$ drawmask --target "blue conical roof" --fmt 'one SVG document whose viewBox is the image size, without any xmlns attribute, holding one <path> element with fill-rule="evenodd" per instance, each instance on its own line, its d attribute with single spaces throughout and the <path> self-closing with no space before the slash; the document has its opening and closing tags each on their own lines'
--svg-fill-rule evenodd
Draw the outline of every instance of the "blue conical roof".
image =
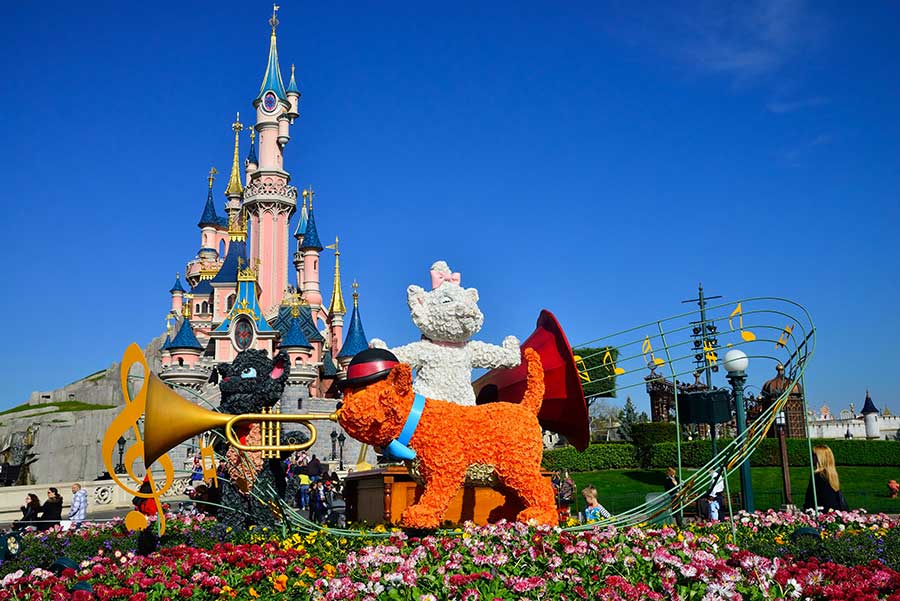
<svg viewBox="0 0 900 601">
<path fill-rule="evenodd" d="M 277 44 L 274 28 L 270 38 L 270 45 L 268 61 L 266 71 L 261 86 L 260 91 L 256 99 L 256 103 L 260 102 L 267 91 L 272 91 L 280 99 L 287 103 L 287 99 L 278 61 Z"/>
<path fill-rule="evenodd" d="M 176 275 L 176 280 L 169 293 L 173 293 L 179 292 L 184 293 L 185 291 L 181 283 L 180 278 L 180 274 Z"/>
<path fill-rule="evenodd" d="M 211 281 L 211 283 L 232 283 L 237 282 L 238 271 L 242 263 L 246 267 L 248 264 L 246 257 L 246 241 L 232 239 L 229 245 L 227 253 L 222 265 L 216 275 Z"/>
<path fill-rule="evenodd" d="M 295 318 L 292 319 L 290 328 L 285 336 L 284 335 L 279 345 L 279 348 L 306 348 L 311 349 L 312 347 L 303 332 L 299 318 Z"/>
<path fill-rule="evenodd" d="M 305 200 L 299 213 L 299 217 L 297 227 L 294 234 L 295 239 L 298 239 L 304 236 L 306 233 L 308 222 L 308 213 L 307 208 Z"/>
<path fill-rule="evenodd" d="M 163 344 L 161 347 L 161 350 L 167 350 L 169 347 L 171 343 L 170 337 L 167 333 L 167 335 Z"/>
<path fill-rule="evenodd" d="M 861 412 L 862 415 L 874 414 L 878 414 L 879 410 L 875 407 L 867 389 L 867 391 L 864 406 Z"/>
<path fill-rule="evenodd" d="M 330 352 L 328 351 L 324 352 L 323 364 L 323 377 L 333 377 L 337 375 L 338 371 L 335 365 Z"/>
<path fill-rule="evenodd" d="M 199 296 L 207 296 L 212 294 L 213 290 L 210 284 L 210 280 L 202 279 L 192 288 L 191 293 L 194 297 Z"/>
<path fill-rule="evenodd" d="M 176 336 L 172 339 L 167 348 L 171 350 L 187 348 L 201 350 L 203 349 L 195 335 L 190 324 L 189 319 L 183 319 L 181 326 Z"/>
<path fill-rule="evenodd" d="M 291 67 L 291 76 L 286 92 L 291 92 L 295 93 L 299 95 L 300 93 L 296 82 L 294 66 L 293 64 Z"/>
<path fill-rule="evenodd" d="M 317 228 L 315 223 L 313 210 L 311 208 L 308 213 L 308 218 L 303 240 L 300 247 L 301 250 L 313 250 L 322 251 L 323 247 L 321 243 L 317 232 Z"/>
<path fill-rule="evenodd" d="M 210 185 L 207 198 L 202 215 L 198 224 L 199 227 L 210 226 L 214 227 L 220 225 L 220 220 L 216 212 L 212 192 L 212 188 Z"/>
<path fill-rule="evenodd" d="M 359 314 L 358 302 L 354 302 L 354 307 L 346 337 L 338 357 L 341 358 L 353 357 L 358 353 L 368 348 L 368 343 Z"/>
<path fill-rule="evenodd" d="M 257 155 L 255 149 L 255 139 L 252 138 L 246 162 L 258 165 L 258 160 Z"/>
</svg>

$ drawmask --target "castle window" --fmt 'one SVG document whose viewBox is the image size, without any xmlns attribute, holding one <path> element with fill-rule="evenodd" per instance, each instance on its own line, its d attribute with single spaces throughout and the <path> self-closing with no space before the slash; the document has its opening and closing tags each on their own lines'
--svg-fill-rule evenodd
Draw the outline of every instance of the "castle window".
<svg viewBox="0 0 900 601">
<path fill-rule="evenodd" d="M 195 311 L 196 313 L 200 313 L 201 311 L 201 306 L 198 302 L 195 307 Z"/>
<path fill-rule="evenodd" d="M 179 366 L 184 366 L 184 359 L 181 357 L 179 357 L 177 361 Z"/>
<path fill-rule="evenodd" d="M 226 311 L 230 311 L 232 308 L 234 304 L 236 296 L 235 294 L 232 294 L 227 297 L 226 302 Z"/>
<path fill-rule="evenodd" d="M 202 304 L 202 313 L 206 315 L 209 311 L 209 304 L 207 301 L 203 301 Z"/>
</svg>

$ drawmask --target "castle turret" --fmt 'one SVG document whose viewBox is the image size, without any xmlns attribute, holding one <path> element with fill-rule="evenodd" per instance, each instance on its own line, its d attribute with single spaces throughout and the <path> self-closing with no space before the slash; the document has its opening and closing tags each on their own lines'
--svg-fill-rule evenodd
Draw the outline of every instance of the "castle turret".
<svg viewBox="0 0 900 601">
<path fill-rule="evenodd" d="M 368 340 L 365 334 L 361 320 L 359 311 L 358 294 L 358 283 L 354 280 L 352 285 L 354 290 L 353 295 L 353 310 L 346 338 L 344 342 L 341 350 L 337 357 L 341 367 L 345 370 L 349 363 L 356 354 L 368 348 Z"/>
<path fill-rule="evenodd" d="M 168 344 L 167 349 L 171 355 L 172 364 L 187 367 L 193 367 L 199 360 L 203 347 L 198 340 L 194 332 L 190 322 L 190 318 L 191 312 L 188 304 L 185 309 L 182 321 L 179 329 L 177 333 Z"/>
<path fill-rule="evenodd" d="M 293 262 L 296 273 L 297 290 L 302 292 L 304 283 L 303 272 L 303 257 L 301 247 L 306 230 L 308 221 L 307 201 L 306 194 L 304 194 L 297 226 L 294 233 L 294 237 L 297 242 L 297 247 L 293 257 Z"/>
<path fill-rule="evenodd" d="M 260 305 L 268 318 L 276 313 L 287 286 L 289 221 L 296 208 L 297 189 L 289 185 L 290 176 L 283 168 L 283 141 L 290 123 L 280 117 L 291 108 L 283 84 L 278 63 L 276 28 L 278 24 L 275 5 L 270 21 L 271 31 L 268 63 L 259 94 L 253 102 L 257 115 L 255 128 L 259 135 L 259 164 L 244 193 L 244 207 L 250 219 L 250 260 L 254 266 L 258 265 L 260 296 Z"/>
<path fill-rule="evenodd" d="M 240 122 L 240 113 L 236 113 L 236 121 L 231 125 L 234 132 L 234 142 L 232 166 L 228 184 L 225 193 L 227 199 L 226 206 L 229 226 L 233 219 L 241 209 L 241 200 L 243 192 L 243 187 L 241 183 L 239 160 L 239 135 L 243 128 Z"/>
<path fill-rule="evenodd" d="M 170 290 L 171 298 L 171 312 L 176 315 L 180 314 L 182 310 L 185 290 L 182 286 L 180 278 L 180 273 L 176 273 L 176 279 L 174 284 Z"/>
<path fill-rule="evenodd" d="M 326 247 L 335 251 L 335 262 L 333 287 L 331 299 L 329 307 L 329 332 L 331 336 L 331 352 L 333 357 L 337 357 L 342 345 L 343 320 L 346 310 L 342 294 L 339 259 L 340 253 L 338 246 L 339 240 L 336 235 L 334 244 Z"/>
<path fill-rule="evenodd" d="M 295 67 L 293 63 L 291 66 L 291 77 L 286 91 L 286 95 L 290 103 L 290 108 L 287 113 L 287 114 L 293 124 L 294 119 L 299 118 L 299 102 L 301 94 L 296 83 L 295 72 Z"/>
<path fill-rule="evenodd" d="M 879 411 L 875 406 L 871 398 L 868 390 L 867 389 L 864 405 L 861 414 L 863 417 L 865 426 L 865 430 L 867 439 L 876 439 L 880 438 L 880 430 L 878 426 L 878 419 Z"/>
<path fill-rule="evenodd" d="M 205 205 L 198 224 L 201 231 L 201 242 L 199 254 L 211 255 L 210 251 L 215 251 L 215 258 L 219 257 L 216 240 L 216 231 L 220 224 L 220 220 L 217 214 L 213 198 L 213 185 L 217 171 L 215 167 L 211 167 L 208 176 L 208 193 Z"/>
<path fill-rule="evenodd" d="M 313 210 L 314 191 L 311 187 L 303 192 L 304 199 L 308 199 L 309 204 L 307 224 L 299 249 L 302 254 L 303 268 L 303 286 L 302 291 L 303 299 L 314 307 L 321 306 L 322 302 L 319 281 L 319 270 L 318 266 L 319 254 L 323 249 L 317 231 Z"/>
</svg>

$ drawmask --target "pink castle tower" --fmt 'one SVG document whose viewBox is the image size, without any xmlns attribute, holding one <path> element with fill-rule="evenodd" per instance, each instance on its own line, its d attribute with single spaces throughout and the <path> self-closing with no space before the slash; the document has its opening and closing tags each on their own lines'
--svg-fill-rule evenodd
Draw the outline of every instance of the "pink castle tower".
<svg viewBox="0 0 900 601">
<path fill-rule="evenodd" d="M 171 309 L 171 313 L 178 316 L 182 311 L 185 291 L 181 284 L 180 273 L 177 273 L 175 283 L 170 290 L 170 293 L 172 297 Z"/>
<path fill-rule="evenodd" d="M 302 298 L 312 307 L 314 315 L 321 313 L 322 297 L 319 282 L 319 253 L 324 249 L 320 241 L 314 216 L 313 203 L 315 191 L 310 187 L 303 191 L 304 205 L 308 199 L 309 207 L 305 231 L 299 244 L 299 250 L 302 255 L 303 281 L 302 289 Z"/>
<path fill-rule="evenodd" d="M 300 93 L 292 92 L 290 100 L 284 87 L 278 62 L 276 31 L 278 23 L 276 5 L 270 20 L 271 30 L 268 64 L 259 93 L 253 103 L 256 110 L 256 130 L 259 135 L 259 166 L 250 176 L 250 182 L 244 193 L 244 209 L 249 213 L 250 231 L 250 263 L 258 266 L 260 293 L 260 305 L 265 316 L 270 317 L 277 313 L 279 304 L 287 288 L 288 258 L 288 223 L 296 208 L 297 189 L 289 185 L 290 177 L 283 167 L 283 149 L 289 140 L 290 115 L 295 114 Z"/>
</svg>

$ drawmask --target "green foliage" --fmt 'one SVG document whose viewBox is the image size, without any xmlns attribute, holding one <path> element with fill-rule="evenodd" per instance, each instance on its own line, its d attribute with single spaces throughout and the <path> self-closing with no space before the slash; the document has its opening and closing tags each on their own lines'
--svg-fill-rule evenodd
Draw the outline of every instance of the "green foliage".
<svg viewBox="0 0 900 601">
<path fill-rule="evenodd" d="M 591 380 L 589 383 L 582 380 L 583 391 L 590 404 L 590 397 L 615 397 L 616 383 L 616 376 L 614 372 L 615 363 L 618 359 L 618 350 L 612 347 L 593 348 L 585 347 L 572 352 L 582 361 L 576 359 L 579 369 L 587 373 Z"/>
<path fill-rule="evenodd" d="M 592 444 L 583 452 L 578 452 L 572 447 L 548 450 L 544 450 L 543 467 L 548 470 L 555 471 L 567 470 L 575 472 L 582 472 L 637 467 L 638 463 L 633 445 L 624 443 L 607 443 L 605 444 Z"/>
<path fill-rule="evenodd" d="M 900 528 L 893 528 L 883 533 L 853 529 L 849 530 L 840 536 L 822 538 L 808 536 L 796 537 L 792 540 L 782 537 L 775 538 L 763 536 L 744 537 L 741 541 L 748 551 L 768 557 L 782 557 L 790 554 L 795 560 L 805 561 L 813 558 L 850 566 L 864 565 L 875 559 L 893 570 L 900 570 Z"/>
<path fill-rule="evenodd" d="M 0 415 L 7 415 L 30 410 L 41 409 L 45 409 L 44 414 L 51 413 L 72 412 L 96 410 L 115 408 L 115 405 L 106 405 L 85 403 L 80 401 L 75 400 L 73 401 L 65 401 L 32 405 L 26 403 L 10 409 L 0 412 Z"/>
<path fill-rule="evenodd" d="M 812 444 L 825 444 L 831 448 L 839 466 L 900 466 L 900 441 L 872 440 L 819 440 L 813 439 Z M 688 467 L 700 467 L 709 461 L 712 456 L 711 442 L 707 440 L 681 442 L 682 465 Z M 777 439 L 769 438 L 762 440 L 750 457 L 751 467 L 775 467 L 781 465 L 779 444 Z M 650 451 L 649 467 L 666 467 L 677 464 L 676 442 L 656 443 Z M 787 439 L 788 463 L 792 466 L 809 466 L 809 455 L 807 441 L 803 439 Z M 719 450 L 728 444 L 729 440 L 719 440 Z"/>
<path fill-rule="evenodd" d="M 553 470 L 568 469 L 575 472 L 608 469 L 624 469 L 639 466 L 659 469 L 678 465 L 674 423 L 651 423 L 634 425 L 635 443 L 619 443 L 593 444 L 583 453 L 579 453 L 572 447 L 544 451 L 544 467 Z M 813 440 L 813 444 L 826 444 L 832 448 L 839 466 L 900 467 L 900 441 L 868 440 Z M 681 448 L 682 467 L 701 468 L 712 458 L 712 449 L 710 440 L 682 441 Z M 751 465 L 755 467 L 780 467 L 780 453 L 777 439 L 764 439 L 751 456 Z M 789 465 L 801 467 L 810 465 L 806 439 L 787 439 Z M 729 440 L 719 440 L 719 450 L 728 444 Z"/>
<path fill-rule="evenodd" d="M 625 440 L 632 441 L 632 425 L 638 423 L 640 421 L 636 411 L 636 408 L 629 395 L 626 400 L 626 402 L 620 416 L 620 422 L 619 435 Z"/>
</svg>

